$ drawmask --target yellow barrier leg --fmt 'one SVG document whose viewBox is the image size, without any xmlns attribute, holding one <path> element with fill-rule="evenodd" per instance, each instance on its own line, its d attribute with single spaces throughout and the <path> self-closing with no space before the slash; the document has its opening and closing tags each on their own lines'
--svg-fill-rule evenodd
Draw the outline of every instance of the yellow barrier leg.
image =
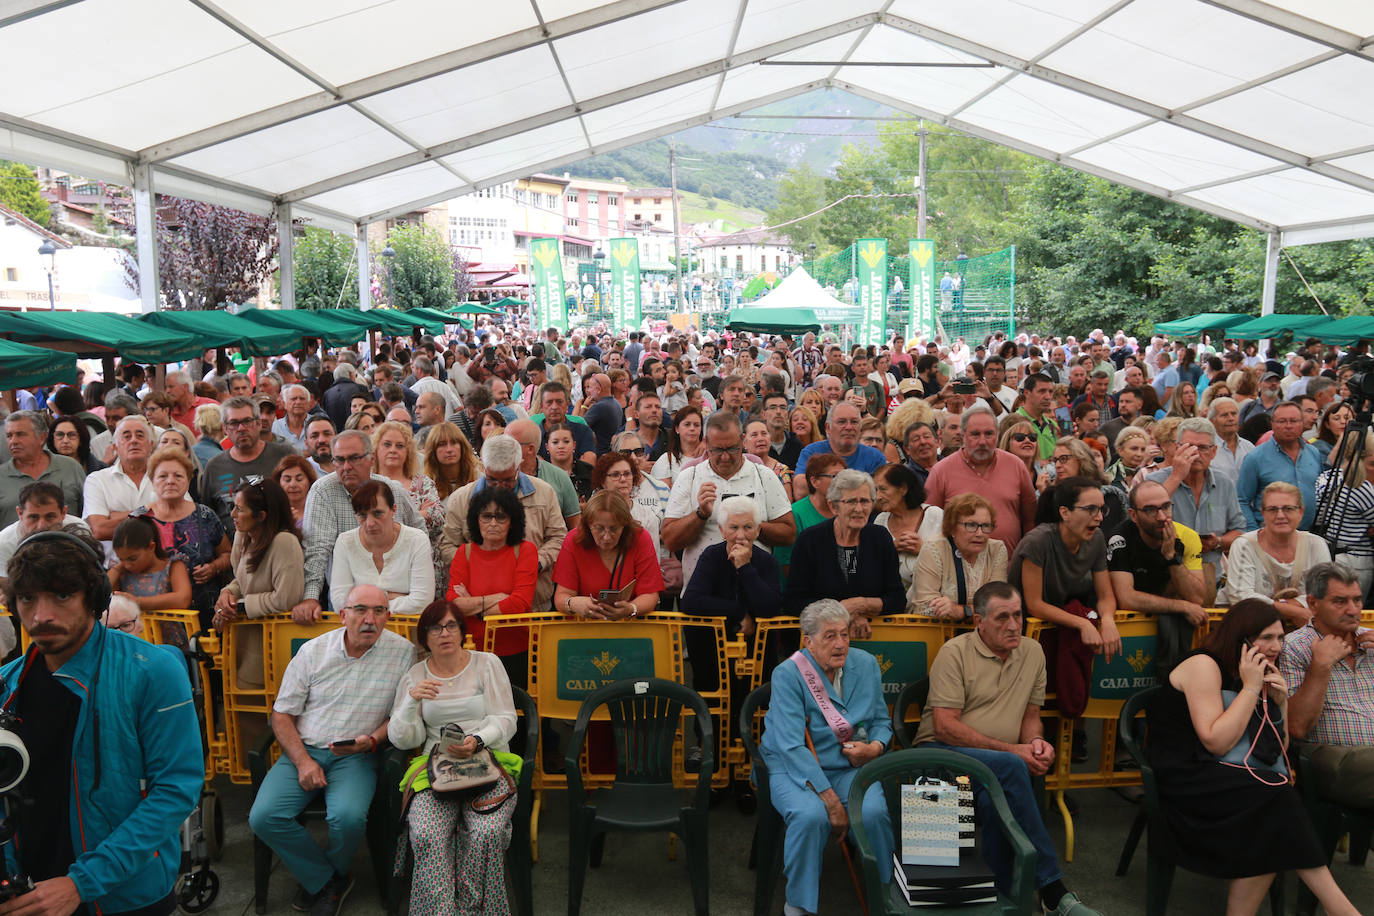
<svg viewBox="0 0 1374 916">
<path fill-rule="evenodd" d="M 668 839 L 668 857 L 669 861 L 676 861 L 677 857 L 677 838 L 675 834 L 669 834 Z"/>
<path fill-rule="evenodd" d="M 1074 825 L 1072 816 L 1065 800 L 1065 794 L 1063 790 L 1055 791 L 1055 801 L 1060 810 L 1064 822 L 1065 832 L 1065 846 L 1064 861 L 1072 863 L 1074 855 Z"/>
<path fill-rule="evenodd" d="M 539 832 L 538 825 L 542 804 L 543 790 L 536 790 L 531 810 L 530 838 L 531 854 L 531 860 L 534 864 L 539 862 L 538 844 Z"/>
</svg>

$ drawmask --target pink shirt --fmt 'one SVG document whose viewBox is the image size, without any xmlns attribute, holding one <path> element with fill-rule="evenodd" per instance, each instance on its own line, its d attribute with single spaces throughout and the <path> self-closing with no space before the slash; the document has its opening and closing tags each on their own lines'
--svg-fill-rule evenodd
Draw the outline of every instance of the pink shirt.
<svg viewBox="0 0 1374 916">
<path fill-rule="evenodd" d="M 1005 542 L 1009 554 L 1013 551 L 1023 534 L 1034 526 L 1036 494 L 1029 472 L 1022 461 L 1010 453 L 1000 449 L 994 451 L 995 461 L 982 475 L 972 469 L 962 449 L 955 454 L 940 460 L 930 472 L 925 489 L 926 503 L 943 508 L 949 500 L 960 494 L 976 492 L 988 499 L 996 509 L 996 527 L 992 536 Z"/>
</svg>

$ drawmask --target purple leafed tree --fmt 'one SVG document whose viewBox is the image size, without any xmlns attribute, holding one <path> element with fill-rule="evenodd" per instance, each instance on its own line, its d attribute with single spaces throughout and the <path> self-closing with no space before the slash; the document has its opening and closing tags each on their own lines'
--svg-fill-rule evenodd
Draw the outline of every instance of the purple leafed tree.
<svg viewBox="0 0 1374 916">
<path fill-rule="evenodd" d="M 454 275 L 454 284 L 455 302 L 459 304 L 467 302 L 473 286 L 473 278 L 468 269 L 468 263 L 466 257 L 460 250 L 455 248 L 452 252 L 452 256 Z"/>
<path fill-rule="evenodd" d="M 176 197 L 159 196 L 157 209 L 158 261 L 159 285 L 169 307 L 193 310 L 222 308 L 229 303 L 241 303 L 256 298 L 263 283 L 277 270 L 278 239 L 274 220 L 238 210 Z M 139 286 L 137 261 L 128 259 L 126 280 L 134 290 Z M 134 223 L 131 204 L 123 201 L 118 209 L 129 211 L 123 214 L 131 227 Z"/>
</svg>

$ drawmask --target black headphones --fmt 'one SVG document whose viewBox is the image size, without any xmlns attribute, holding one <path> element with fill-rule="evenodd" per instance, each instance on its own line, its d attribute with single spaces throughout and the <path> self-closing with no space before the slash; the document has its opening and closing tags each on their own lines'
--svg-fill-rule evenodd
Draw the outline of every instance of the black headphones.
<svg viewBox="0 0 1374 916">
<path fill-rule="evenodd" d="M 46 542 L 74 544 L 92 561 L 100 572 L 94 594 L 86 594 L 93 606 L 89 608 L 92 615 L 98 617 L 108 608 L 112 595 L 112 587 L 108 576 L 104 574 L 104 558 L 82 538 L 66 531 L 55 530 L 37 532 L 25 538 L 15 552 L 27 545 Z"/>
</svg>

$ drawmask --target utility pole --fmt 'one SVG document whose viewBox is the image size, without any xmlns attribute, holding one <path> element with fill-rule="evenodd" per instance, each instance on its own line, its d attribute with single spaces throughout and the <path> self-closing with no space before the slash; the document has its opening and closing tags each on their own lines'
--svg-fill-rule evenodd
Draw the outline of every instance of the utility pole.
<svg viewBox="0 0 1374 916">
<path fill-rule="evenodd" d="M 927 173 L 927 138 L 928 132 L 922 119 L 918 130 L 919 142 L 918 173 L 917 181 L 918 189 L 918 219 L 917 238 L 926 239 L 927 201 L 926 177 Z"/>
<path fill-rule="evenodd" d="M 682 252 L 680 234 L 680 226 L 677 183 L 677 171 L 675 147 L 675 137 L 670 136 L 670 168 L 671 200 L 673 216 L 674 250 L 676 305 L 676 310 L 680 313 L 686 313 L 683 303 L 682 268 Z"/>
</svg>

